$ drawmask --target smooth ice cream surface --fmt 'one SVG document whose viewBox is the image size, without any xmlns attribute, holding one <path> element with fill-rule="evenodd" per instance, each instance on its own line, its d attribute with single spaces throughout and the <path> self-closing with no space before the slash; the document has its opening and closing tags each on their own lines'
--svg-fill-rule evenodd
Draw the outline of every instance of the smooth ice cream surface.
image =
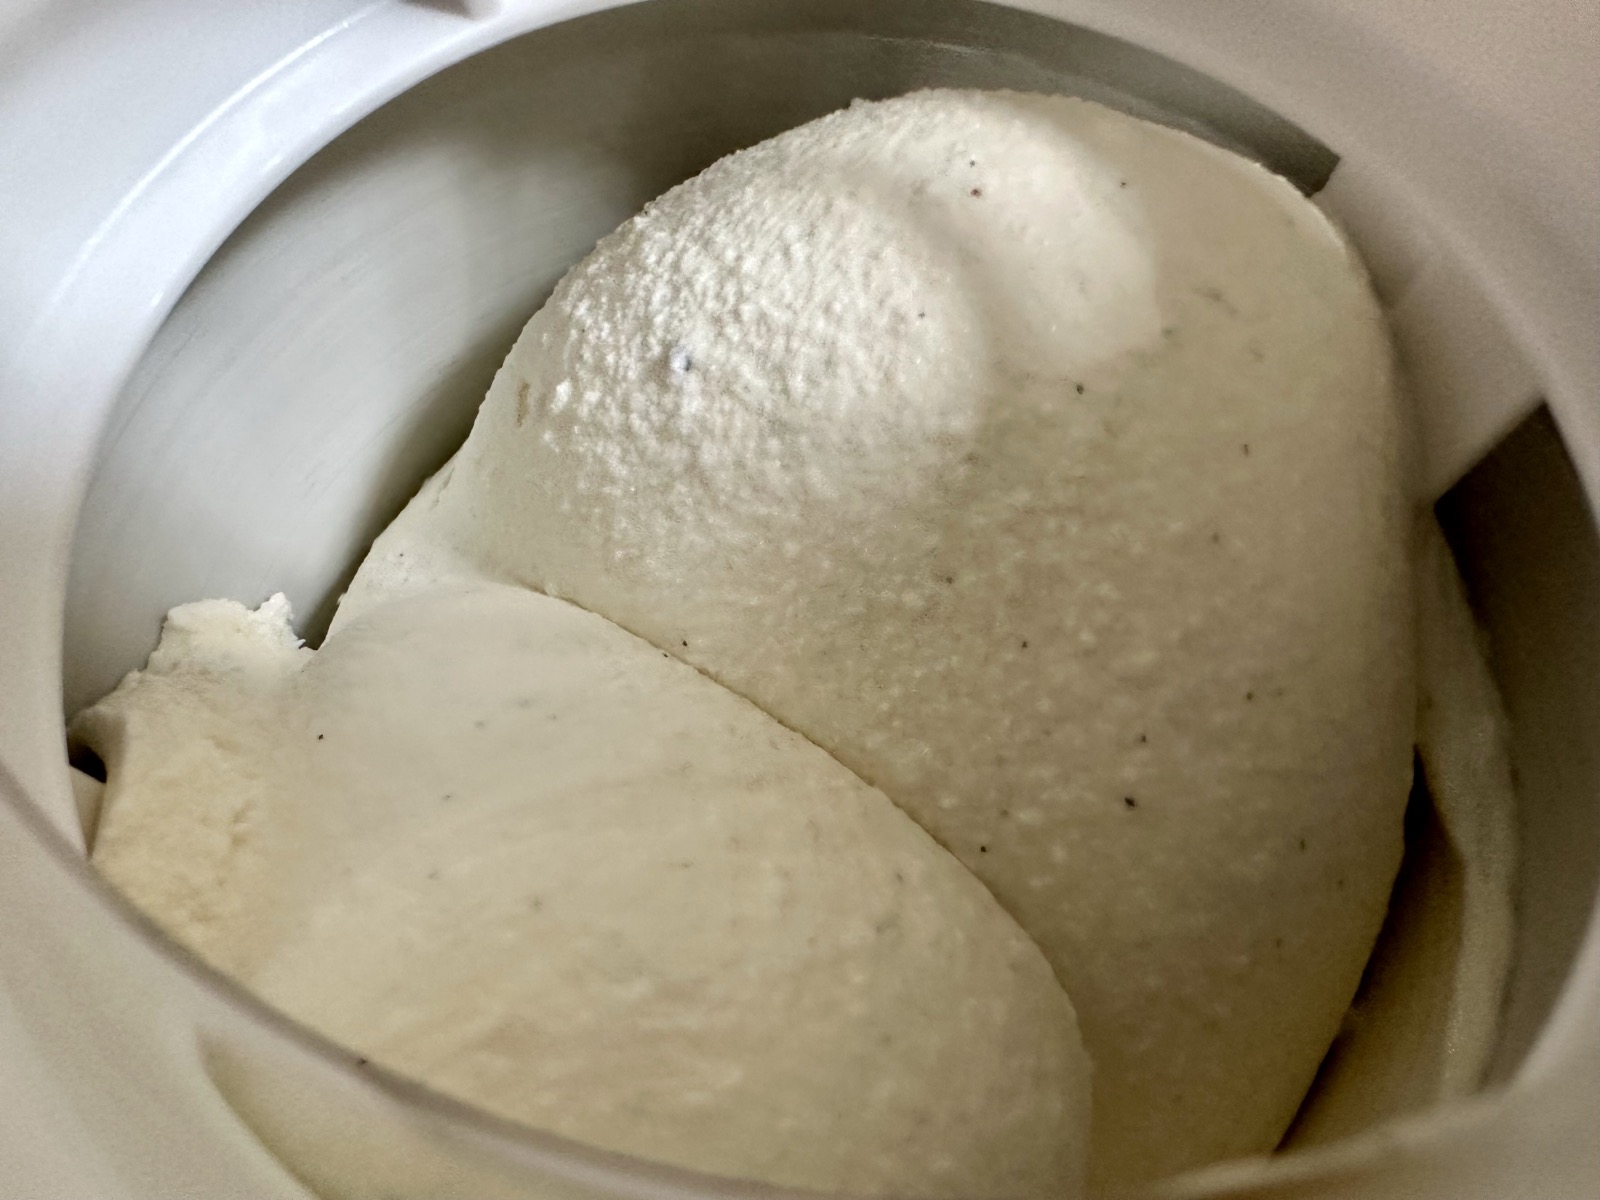
<svg viewBox="0 0 1600 1200">
<path fill-rule="evenodd" d="M 1069 1003 L 1040 953 L 977 880 L 899 810 L 817 748 L 688 667 L 597 616 L 523 589 L 478 584 L 379 606 L 314 654 L 296 647 L 281 603 L 255 615 L 221 601 L 175 609 L 152 665 L 79 722 L 115 765 L 94 856 L 111 880 L 204 956 L 298 1019 L 383 1063 L 505 1116 L 604 1146 L 716 1172 L 821 1189 L 996 1197 L 1071 1193 L 1081 1177 L 1089 1074 Z"/>
<path fill-rule="evenodd" d="M 1114 1185 L 1278 1143 L 1348 1008 L 1385 912 L 1411 777 L 1416 656 L 1400 416 L 1384 324 L 1358 261 L 1324 216 L 1280 178 L 1197 139 L 1070 98 L 933 91 L 845 110 L 727 158 L 654 202 L 574 268 L 510 351 L 463 449 L 373 546 L 317 655 L 296 648 L 279 611 L 178 609 L 152 664 L 76 724 L 109 764 L 111 789 L 95 856 L 114 881 L 203 954 L 306 1021 L 469 1100 L 581 1138 L 720 1172 L 861 1192 L 1042 1196 L 1075 1186 L 1088 1084 L 1072 1008 L 1093 1064 L 1092 1177 Z"/>
</svg>

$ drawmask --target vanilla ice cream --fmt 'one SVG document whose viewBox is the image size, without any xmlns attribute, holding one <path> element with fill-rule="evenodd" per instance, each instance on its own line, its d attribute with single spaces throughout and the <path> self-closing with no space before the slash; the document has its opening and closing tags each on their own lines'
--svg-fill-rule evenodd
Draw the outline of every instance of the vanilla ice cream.
<svg viewBox="0 0 1600 1200">
<path fill-rule="evenodd" d="M 344 607 L 461 569 L 568 597 L 681 656 L 822 746 L 905 809 L 979 876 L 1039 943 L 1073 998 L 1095 1061 L 1096 1177 L 1117 1183 L 1276 1143 L 1293 1116 L 1360 980 L 1398 863 L 1412 766 L 1414 657 L 1400 419 L 1385 328 L 1358 260 L 1321 213 L 1277 176 L 1195 138 L 1068 98 L 939 92 L 856 106 L 731 157 L 653 203 L 571 273 L 517 341 L 459 455 L 378 542 Z"/>
<path fill-rule="evenodd" d="M 385 1064 L 505 1116 L 608 1147 L 701 1169 L 817 1189 L 955 1197 L 1070 1195 L 1082 1176 L 1089 1074 L 1069 1003 L 1040 953 L 976 879 L 890 802 L 812 745 L 690 668 L 594 615 L 523 589 L 478 584 L 379 606 L 314 654 L 298 647 L 280 600 L 255 613 L 219 600 L 176 609 L 148 668 L 79 720 L 80 734 L 103 749 L 113 770 L 94 858 L 116 885 L 201 955 L 298 1019 Z"/>
<path fill-rule="evenodd" d="M 1280 178 L 1209 143 L 1075 99 L 929 91 L 836 113 L 728 158 L 652 203 L 569 274 L 510 351 L 465 445 L 372 548 L 317 654 L 298 648 L 280 607 L 177 609 L 155 659 L 74 727 L 108 762 L 111 787 L 95 857 L 113 880 L 187 943 L 301 1019 L 455 1095 L 581 1139 L 724 1173 L 847 1191 L 938 1195 L 1071 1194 L 1092 1090 L 1091 1176 L 1111 1186 L 1278 1144 L 1348 1010 L 1385 913 L 1413 771 L 1416 655 L 1403 425 L 1385 326 L 1357 258 L 1321 213 Z"/>
</svg>

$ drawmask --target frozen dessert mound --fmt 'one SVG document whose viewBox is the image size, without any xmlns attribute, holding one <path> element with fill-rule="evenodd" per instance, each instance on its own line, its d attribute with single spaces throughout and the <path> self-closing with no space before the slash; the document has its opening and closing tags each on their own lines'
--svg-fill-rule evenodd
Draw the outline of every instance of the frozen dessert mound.
<svg viewBox="0 0 1600 1200">
<path fill-rule="evenodd" d="M 839 112 L 722 160 L 621 227 L 570 273 L 511 350 L 461 451 L 379 541 L 344 602 L 345 613 L 460 571 L 540 589 L 607 617 L 697 667 L 821 746 L 892 799 L 973 871 L 1039 944 L 1073 999 L 1094 1062 L 1094 1179 L 1115 1186 L 1279 1142 L 1347 1010 L 1386 910 L 1412 772 L 1415 656 L 1402 423 L 1386 329 L 1359 260 L 1324 215 L 1283 180 L 1215 145 L 1075 99 L 1002 93 L 926 92 Z"/>
<path fill-rule="evenodd" d="M 598 617 L 524 589 L 478 584 L 389 603 L 348 624 L 315 655 L 297 647 L 281 601 L 256 614 L 218 600 L 175 609 L 152 664 L 78 721 L 80 736 L 107 749 L 111 784 L 94 859 L 111 881 L 188 945 L 295 1018 L 373 1059 L 495 1113 L 597 1145 L 713 1172 L 829 1191 L 1001 1197 L 1072 1194 L 1081 1179 L 1088 1117 L 1088 1069 L 1069 1002 L 1038 950 L 974 877 L 899 810 L 821 751 L 694 670 Z"/>
<path fill-rule="evenodd" d="M 149 666 L 75 721 L 72 733 L 105 757 L 110 787 L 93 857 L 116 885 L 195 951 L 301 1021 L 441 1091 L 584 1142 L 731 1176 L 847 1193 L 983 1197 L 1072 1196 L 1278 1145 L 1346 1015 L 1386 913 L 1412 777 L 1418 659 L 1402 413 L 1383 319 L 1356 255 L 1316 207 L 1262 167 L 1193 137 L 1071 98 L 939 90 L 851 107 L 731 156 L 656 200 L 573 269 L 516 341 L 460 451 L 376 542 L 315 654 L 294 639 L 285 603 L 204 602 L 175 609 Z M 1445 556 L 1423 589 L 1449 629 L 1422 647 L 1432 686 L 1424 732 L 1454 838 L 1503 848 L 1499 742 L 1468 734 L 1492 694 Z M 1468 866 L 1469 900 L 1490 952 L 1458 982 L 1504 970 L 1504 878 Z M 1493 1006 L 1459 1002 L 1450 1028 L 1476 1046 Z"/>
</svg>

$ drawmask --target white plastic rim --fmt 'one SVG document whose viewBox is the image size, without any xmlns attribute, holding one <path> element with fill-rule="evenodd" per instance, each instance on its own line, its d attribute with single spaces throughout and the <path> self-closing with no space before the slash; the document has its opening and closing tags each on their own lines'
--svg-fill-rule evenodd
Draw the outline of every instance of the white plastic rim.
<svg viewBox="0 0 1600 1200">
<path fill-rule="evenodd" d="M 4 910 L 0 1040 L 11 1092 L 29 1096 L 25 1122 L 0 1136 L 14 1185 L 31 1195 L 305 1194 L 233 1113 L 207 1102 L 219 1073 L 270 1092 L 247 1060 L 252 1052 L 296 1067 L 285 1079 L 319 1079 L 331 1098 L 376 1090 L 392 1101 L 393 1130 L 415 1132 L 488 1163 L 474 1194 L 519 1194 L 521 1170 L 570 1195 L 689 1195 L 739 1190 L 566 1147 L 558 1140 L 498 1126 L 400 1080 L 364 1078 L 343 1052 L 294 1031 L 154 940 L 125 936 L 130 915 L 70 863 L 74 821 L 60 738 L 61 607 L 76 515 L 102 424 L 154 329 L 228 232 L 301 162 L 366 113 L 446 65 L 523 32 L 609 5 L 528 0 L 498 4 L 309 1 L 292 7 L 190 5 L 146 0 L 105 11 L 77 3 L 0 20 L 0 262 L 0 532 L 0 791 L 0 910 Z M 1505 5 L 1458 5 L 1447 27 L 1421 2 L 1382 6 L 1335 0 L 1273 4 L 1030 0 L 1016 5 L 1123 37 L 1230 83 L 1309 130 L 1361 167 L 1340 186 L 1389 192 L 1415 227 L 1355 229 L 1367 246 L 1390 241 L 1394 289 L 1423 285 L 1402 266 L 1419 257 L 1415 229 L 1484 297 L 1528 370 L 1526 401 L 1542 394 L 1555 414 L 1590 499 L 1600 509 L 1600 347 L 1592 334 L 1598 294 L 1594 146 L 1560 122 L 1561 111 L 1592 111 L 1593 26 L 1581 4 L 1551 9 L 1538 23 L 1508 19 Z M 1503 1191 L 1471 1151 L 1492 1122 L 1522 1129 L 1529 1153 L 1571 1151 L 1572 1130 L 1539 1120 L 1536 1099 L 1600 1074 L 1600 949 L 1591 930 L 1560 1003 L 1507 1101 L 1491 1098 L 1389 1139 L 1415 1146 L 1416 1162 L 1464 1164 L 1455 1196 Z M 1358 1146 L 1283 1167 L 1288 1176 L 1321 1172 L 1322 1195 L 1373 1194 L 1361 1179 Z M 1459 435 L 1463 459 L 1514 419 L 1496 409 L 1473 416 Z M 1266 1195 L 1226 1166 L 1184 1189 Z M 107 1072 L 101 1044 L 116 1029 L 119 1069 Z M 57 827 L 54 838 L 28 813 L 35 808 Z M 320 1116 L 339 1133 L 337 1104 Z M 149 1094 L 172 1098 L 150 1112 Z"/>
</svg>

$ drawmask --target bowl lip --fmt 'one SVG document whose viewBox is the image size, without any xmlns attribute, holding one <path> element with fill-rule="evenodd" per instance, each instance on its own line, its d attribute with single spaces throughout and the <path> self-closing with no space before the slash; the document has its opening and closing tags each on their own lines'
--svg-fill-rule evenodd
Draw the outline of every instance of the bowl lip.
<svg viewBox="0 0 1600 1200">
<path fill-rule="evenodd" d="M 273 1009 L 175 943 L 109 885 L 5 763 L 0 760 L 0 796 L 48 857 L 166 964 L 242 1020 L 298 1045 L 357 1085 L 372 1086 L 403 1106 L 417 1107 L 470 1137 L 483 1139 L 536 1170 L 596 1185 L 618 1196 L 809 1196 L 815 1194 L 707 1175 L 600 1150 L 501 1119 L 374 1066 L 357 1067 L 350 1052 Z M 264 168 L 230 190 L 228 205 L 208 210 L 213 218 L 190 240 L 190 257 L 173 263 L 164 294 L 151 305 L 121 365 L 123 373 L 106 394 L 113 399 L 174 302 L 239 222 L 317 151 L 362 118 L 435 73 L 482 51 L 565 20 L 636 3 L 644 0 L 553 0 L 508 6 L 508 14 L 439 39 L 431 54 L 413 58 L 359 90 L 360 104 L 343 106 L 295 131 L 297 138 Z M 1600 978 L 1600 909 L 1596 910 L 1549 1018 L 1516 1074 L 1512 1087 L 1556 1067 L 1565 1047 L 1595 1034 L 1581 1003 Z M 1089 21 L 1091 14 L 1070 13 L 1064 0 L 985 0 L 1057 20 L 1103 29 L 1107 23 Z M 1344 1154 L 1368 1133 L 1329 1146 L 1289 1154 L 1301 1172 L 1330 1150 Z M 1600 462 L 1575 455 L 1593 517 Z M 55 791 L 65 792 L 68 768 L 62 756 L 50 778 Z M 59 673 L 61 649 L 58 620 L 50 653 Z M 59 599 L 64 595 L 65 571 L 50 579 Z M 60 301 L 71 291 L 67 280 L 52 298 Z M 54 315 L 54 307 L 40 314 L 37 329 Z M 1226 75 L 1206 70 L 1212 78 L 1226 82 Z M 1562 410 L 1555 416 L 1568 433 Z M 340 32 L 359 23 L 353 18 Z"/>
</svg>

